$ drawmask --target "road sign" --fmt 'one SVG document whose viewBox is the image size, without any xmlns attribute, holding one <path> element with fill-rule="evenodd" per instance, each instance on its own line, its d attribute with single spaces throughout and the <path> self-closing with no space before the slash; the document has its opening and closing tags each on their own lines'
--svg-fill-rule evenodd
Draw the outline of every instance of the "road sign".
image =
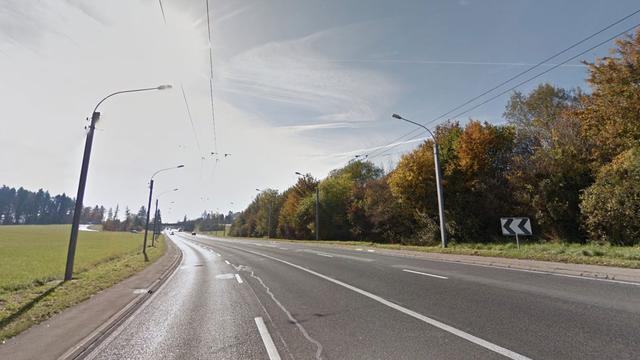
<svg viewBox="0 0 640 360">
<path fill-rule="evenodd" d="M 501 224 L 502 234 L 509 236 L 515 236 L 518 249 L 519 249 L 519 240 L 518 236 L 521 235 L 531 236 L 532 234 L 530 219 L 525 217 L 514 217 L 510 218 L 500 218 Z"/>
<path fill-rule="evenodd" d="M 508 218 L 501 218 L 501 227 L 503 235 L 512 236 L 522 235 L 531 236 L 532 234 L 530 219 L 525 217 L 512 217 Z"/>
</svg>

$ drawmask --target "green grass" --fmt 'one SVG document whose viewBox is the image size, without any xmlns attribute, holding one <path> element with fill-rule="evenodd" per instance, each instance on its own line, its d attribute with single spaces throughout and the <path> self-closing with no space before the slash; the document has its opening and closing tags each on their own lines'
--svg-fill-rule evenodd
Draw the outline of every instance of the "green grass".
<svg viewBox="0 0 640 360">
<path fill-rule="evenodd" d="M 219 230 L 221 231 L 210 231 L 200 232 L 200 234 L 207 235 L 211 236 L 220 237 L 228 236 L 225 231 Z"/>
<path fill-rule="evenodd" d="M 33 325 L 44 320 L 68 307 L 83 301 L 95 293 L 111 286 L 139 271 L 162 255 L 167 247 L 161 236 L 156 248 L 148 248 L 150 262 L 145 263 L 141 253 L 142 235 L 122 232 L 79 232 L 74 271 L 74 280 L 62 283 L 64 272 L 70 225 L 48 225 L 46 226 L 0 226 L 0 316 L 0 340 L 13 336 Z"/>
<path fill-rule="evenodd" d="M 592 244 L 571 244 L 551 242 L 543 243 L 522 243 L 519 250 L 514 243 L 486 244 L 479 243 L 463 244 L 450 244 L 448 248 L 444 249 L 438 246 L 416 246 L 393 244 L 384 244 L 367 242 L 322 240 L 318 241 L 308 240 L 284 240 L 278 239 L 277 241 L 299 242 L 348 246 L 370 247 L 394 250 L 404 250 L 422 252 L 485 256 L 549 261 L 569 263 L 599 265 L 632 268 L 640 268 L 640 246 L 628 247 Z"/>
</svg>

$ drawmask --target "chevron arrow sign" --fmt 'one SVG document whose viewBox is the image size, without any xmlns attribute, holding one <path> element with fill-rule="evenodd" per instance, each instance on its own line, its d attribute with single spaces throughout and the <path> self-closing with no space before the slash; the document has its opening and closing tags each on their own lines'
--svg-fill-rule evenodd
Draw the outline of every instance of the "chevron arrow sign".
<svg viewBox="0 0 640 360">
<path fill-rule="evenodd" d="M 500 218 L 501 224 L 502 234 L 510 236 L 523 235 L 529 236 L 532 235 L 531 224 L 530 219 L 525 217 L 512 217 L 508 218 Z"/>
</svg>

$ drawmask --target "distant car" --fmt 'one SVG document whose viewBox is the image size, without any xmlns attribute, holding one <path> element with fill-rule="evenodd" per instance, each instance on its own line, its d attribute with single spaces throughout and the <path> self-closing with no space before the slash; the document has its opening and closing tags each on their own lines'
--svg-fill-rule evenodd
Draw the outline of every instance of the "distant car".
<svg viewBox="0 0 640 360">
<path fill-rule="evenodd" d="M 171 230 L 170 235 L 174 235 L 174 232 L 172 231 Z"/>
<path fill-rule="evenodd" d="M 190 234 L 195 236 L 196 234 L 196 232 L 193 232 Z"/>
</svg>

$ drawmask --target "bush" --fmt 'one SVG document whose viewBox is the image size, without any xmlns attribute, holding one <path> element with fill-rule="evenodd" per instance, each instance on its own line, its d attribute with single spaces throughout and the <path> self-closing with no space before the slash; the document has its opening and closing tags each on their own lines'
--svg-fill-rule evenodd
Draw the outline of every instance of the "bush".
<svg viewBox="0 0 640 360">
<path fill-rule="evenodd" d="M 581 197 L 581 208 L 587 231 L 592 240 L 599 241 L 603 240 L 618 245 L 631 245 L 640 243 L 640 148 L 636 147 L 625 152 L 616 157 L 611 163 L 604 166 L 599 170 L 595 183 L 584 191 Z"/>
</svg>

